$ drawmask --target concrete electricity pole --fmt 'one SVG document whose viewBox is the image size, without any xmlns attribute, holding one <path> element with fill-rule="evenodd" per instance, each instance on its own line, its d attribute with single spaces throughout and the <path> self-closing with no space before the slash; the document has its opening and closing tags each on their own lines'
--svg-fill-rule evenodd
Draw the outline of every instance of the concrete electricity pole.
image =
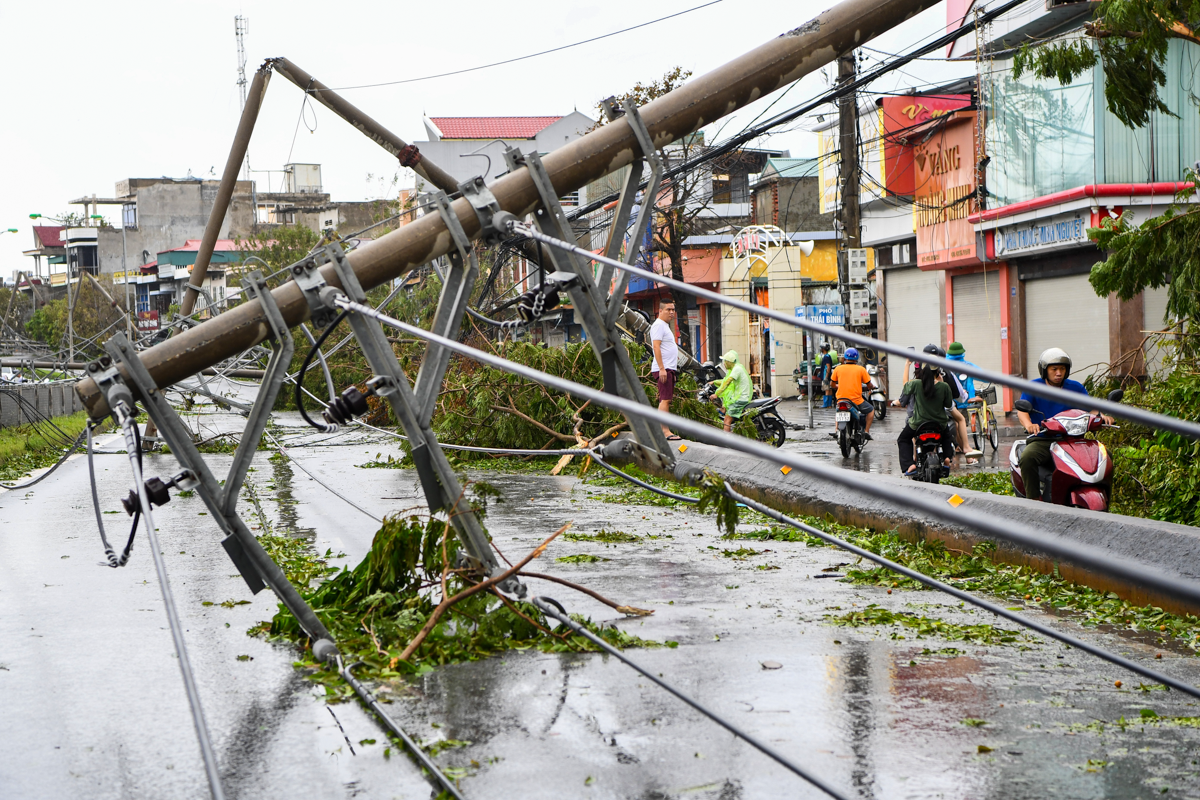
<svg viewBox="0 0 1200 800">
<path fill-rule="evenodd" d="M 846 322 L 847 329 L 858 327 L 852 318 L 853 300 L 850 279 L 850 250 L 861 248 L 860 179 L 858 109 L 857 92 L 850 92 L 839 99 L 839 146 L 841 178 L 839 217 L 842 228 L 838 266 L 839 290 L 841 302 L 849 317 Z M 842 87 L 853 82 L 857 78 L 856 54 L 852 51 L 838 58 L 838 86 Z"/>
<path fill-rule="evenodd" d="M 858 108 L 856 92 L 851 92 L 839 99 L 839 137 L 841 180 L 840 194 L 841 200 L 839 218 L 843 226 L 843 240 L 845 248 L 857 248 L 861 246 L 861 223 L 859 194 L 861 181 L 858 154 Z M 854 81 L 857 76 L 855 56 L 853 52 L 838 58 L 838 85 L 843 86 Z"/>
</svg>

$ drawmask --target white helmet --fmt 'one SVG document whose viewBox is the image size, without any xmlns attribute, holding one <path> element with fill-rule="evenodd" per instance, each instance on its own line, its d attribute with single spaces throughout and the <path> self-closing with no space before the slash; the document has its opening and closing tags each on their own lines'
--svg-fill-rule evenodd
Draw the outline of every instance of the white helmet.
<svg viewBox="0 0 1200 800">
<path fill-rule="evenodd" d="M 1040 355 L 1038 365 L 1040 376 L 1044 381 L 1047 380 L 1047 371 L 1049 366 L 1054 365 L 1064 365 L 1066 368 L 1066 374 L 1064 380 L 1069 377 L 1072 365 L 1072 361 L 1069 355 L 1063 350 L 1059 348 L 1049 348 Z"/>
</svg>

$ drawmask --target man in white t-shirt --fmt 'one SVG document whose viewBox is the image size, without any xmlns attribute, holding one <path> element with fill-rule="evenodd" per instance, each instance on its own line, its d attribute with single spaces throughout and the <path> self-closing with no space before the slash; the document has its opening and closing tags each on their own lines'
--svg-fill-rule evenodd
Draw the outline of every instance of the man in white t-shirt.
<svg viewBox="0 0 1200 800">
<path fill-rule="evenodd" d="M 658 316 L 651 326 L 649 336 L 653 351 L 652 373 L 657 383 L 658 409 L 668 413 L 670 402 L 673 398 L 678 364 L 678 348 L 673 327 L 676 314 L 674 300 L 666 300 L 660 304 Z M 667 426 L 663 424 L 662 431 L 667 440 L 677 440 L 681 438 L 671 432 Z"/>
</svg>

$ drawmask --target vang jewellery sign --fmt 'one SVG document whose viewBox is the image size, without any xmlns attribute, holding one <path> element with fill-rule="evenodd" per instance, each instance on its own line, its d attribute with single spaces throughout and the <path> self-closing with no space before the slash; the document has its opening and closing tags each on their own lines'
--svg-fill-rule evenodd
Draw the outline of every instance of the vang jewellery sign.
<svg viewBox="0 0 1200 800">
<path fill-rule="evenodd" d="M 994 246 L 996 258 L 1000 259 L 1050 250 L 1083 246 L 1089 243 L 1086 233 L 1088 226 L 1078 212 L 1070 212 L 1047 218 L 998 228 L 994 233 Z"/>
</svg>

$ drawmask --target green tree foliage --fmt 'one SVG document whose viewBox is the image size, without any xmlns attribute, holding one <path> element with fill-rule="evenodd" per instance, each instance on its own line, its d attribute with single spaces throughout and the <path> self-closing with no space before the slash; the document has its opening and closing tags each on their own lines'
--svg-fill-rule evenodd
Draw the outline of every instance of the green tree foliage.
<svg viewBox="0 0 1200 800">
<path fill-rule="evenodd" d="M 239 239 L 237 243 L 238 249 L 247 255 L 230 274 L 231 287 L 240 287 L 240 278 L 256 269 L 268 274 L 301 260 L 321 241 L 320 235 L 303 225 L 285 225 L 260 230 L 246 239 Z M 273 286 L 289 278 L 285 275 L 271 281 Z"/>
<path fill-rule="evenodd" d="M 1167 312 L 1189 328 L 1200 313 L 1200 296 L 1195 289 L 1200 283 L 1200 207 L 1186 203 L 1187 197 L 1196 191 L 1189 188 L 1179 193 L 1176 202 L 1161 215 L 1137 226 L 1131 224 L 1126 215 L 1102 220 L 1100 227 L 1089 229 L 1088 234 L 1100 250 L 1109 252 L 1108 259 L 1093 266 L 1090 281 L 1099 296 L 1106 296 L 1115 292 L 1122 300 L 1129 300 L 1147 288 L 1168 287 Z M 1193 360 L 1200 352 L 1194 336 L 1184 335 L 1176 338 L 1179 354 L 1187 361 Z M 1166 324 L 1164 320 L 1146 319 L 1147 329 L 1155 329 Z M 1185 175 L 1186 181 L 1195 183 L 1198 175 L 1190 168 Z"/>
<path fill-rule="evenodd" d="M 79 352 L 86 354 L 101 355 L 103 344 L 111 334 L 124 329 L 119 323 L 124 319 L 124 311 L 119 307 L 114 308 L 90 280 L 85 279 L 75 285 L 73 291 L 76 295 L 74 299 L 73 326 L 76 341 L 97 337 L 96 342 L 82 347 Z M 68 327 L 68 302 L 65 296 L 47 303 L 36 311 L 25 326 L 26 331 L 32 338 L 46 343 L 56 348 L 65 346 Z M 114 291 L 110 275 L 101 275 L 97 278 L 111 296 Z"/>
<path fill-rule="evenodd" d="M 1153 430 L 1123 422 L 1119 429 L 1105 431 L 1102 437 L 1114 459 L 1113 508 L 1115 512 L 1196 526 L 1200 524 L 1200 470 L 1196 458 L 1200 453 L 1200 443 L 1168 431 Z M 1158 413 L 1185 419 L 1200 420 L 1200 377 L 1193 370 L 1181 368 L 1173 371 L 1162 380 L 1144 388 L 1135 384 L 1126 389 L 1124 401 Z"/>
<path fill-rule="evenodd" d="M 661 78 L 646 82 L 639 82 L 625 92 L 615 95 L 619 101 L 630 97 L 639 108 L 683 85 L 693 72 L 678 65 L 665 73 Z M 601 127 L 608 123 L 604 108 L 604 103 L 600 100 L 595 107 L 598 120 L 595 127 Z"/>
<path fill-rule="evenodd" d="M 1127 127 L 1142 127 L 1149 123 L 1151 112 L 1172 113 L 1158 95 L 1166 80 L 1165 63 L 1171 38 L 1185 38 L 1196 42 L 1189 25 L 1200 19 L 1200 0 L 1104 0 L 1096 8 L 1092 21 L 1085 26 L 1086 37 L 1042 45 L 1024 45 L 1014 59 L 1014 76 L 1019 78 L 1027 69 L 1038 78 L 1055 78 L 1064 85 L 1100 64 L 1105 74 L 1105 94 L 1108 107 Z"/>
<path fill-rule="evenodd" d="M 433 421 L 433 429 L 441 441 L 478 446 L 527 449 L 569 447 L 575 445 L 575 432 L 590 441 L 624 421 L 623 415 L 548 389 L 543 386 L 457 356 L 448 370 L 443 395 Z M 549 348 L 522 342 L 500 344 L 496 351 L 507 359 L 596 388 L 602 387 L 602 373 L 593 349 L 589 343 L 570 343 L 564 349 Z M 715 407 L 693 399 L 698 388 L 690 374 L 679 374 L 676 395 L 671 405 L 672 413 L 715 425 L 721 425 Z M 649 378 L 649 354 L 645 347 L 625 342 L 651 404 L 656 404 L 655 384 Z M 744 419 L 735 430 L 743 435 L 754 436 L 753 423 Z"/>
</svg>

